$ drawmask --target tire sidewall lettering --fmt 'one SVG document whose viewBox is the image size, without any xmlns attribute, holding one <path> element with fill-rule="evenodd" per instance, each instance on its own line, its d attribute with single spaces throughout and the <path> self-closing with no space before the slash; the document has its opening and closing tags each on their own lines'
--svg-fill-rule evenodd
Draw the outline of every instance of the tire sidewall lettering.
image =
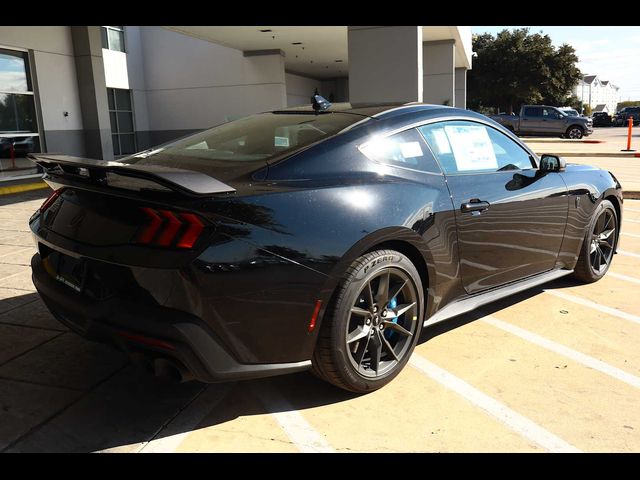
<svg viewBox="0 0 640 480">
<path fill-rule="evenodd" d="M 395 264 L 399 263 L 400 258 L 394 255 L 384 255 L 373 260 L 368 262 L 358 273 L 356 277 L 359 281 L 364 278 L 377 266 L 383 264 Z"/>
</svg>

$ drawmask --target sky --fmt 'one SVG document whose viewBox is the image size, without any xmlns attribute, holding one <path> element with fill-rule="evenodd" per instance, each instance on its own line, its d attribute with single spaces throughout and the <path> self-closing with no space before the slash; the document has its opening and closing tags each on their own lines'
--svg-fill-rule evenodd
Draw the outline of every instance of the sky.
<svg viewBox="0 0 640 480">
<path fill-rule="evenodd" d="M 603 80 L 608 80 L 620 88 L 620 100 L 640 100 L 640 26 L 631 27 L 627 26 L 529 26 L 531 33 L 542 32 L 549 35 L 556 46 L 567 43 L 573 46 L 579 59 L 578 66 L 583 74 L 594 74 Z M 504 29 L 523 28 L 515 26 L 471 26 L 473 34 L 489 33 L 494 34 Z"/>
</svg>

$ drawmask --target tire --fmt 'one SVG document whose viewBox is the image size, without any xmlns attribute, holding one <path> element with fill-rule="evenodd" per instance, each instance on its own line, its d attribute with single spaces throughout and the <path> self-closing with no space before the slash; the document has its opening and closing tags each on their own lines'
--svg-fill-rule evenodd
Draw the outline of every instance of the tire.
<svg viewBox="0 0 640 480">
<path fill-rule="evenodd" d="M 411 261 L 402 253 L 391 250 L 378 250 L 366 254 L 355 260 L 344 274 L 328 307 L 323 320 L 312 362 L 314 374 L 336 386 L 351 392 L 364 393 L 379 389 L 395 378 L 408 361 L 420 335 L 424 310 L 424 291 L 419 273 Z M 400 315 L 393 316 L 392 312 Z"/>
<path fill-rule="evenodd" d="M 599 280 L 606 274 L 610 266 L 618 242 L 619 222 L 617 213 L 612 203 L 608 200 L 603 200 L 596 208 L 586 231 L 579 257 L 572 276 L 585 283 L 591 283 Z M 602 256 L 598 254 L 599 250 Z M 592 251 L 595 246 L 596 250 Z M 602 237 L 607 234 L 605 238 Z"/>
<path fill-rule="evenodd" d="M 582 138 L 584 134 L 584 130 L 579 126 L 574 125 L 568 128 L 566 134 L 566 138 L 573 139 L 580 139 Z"/>
</svg>

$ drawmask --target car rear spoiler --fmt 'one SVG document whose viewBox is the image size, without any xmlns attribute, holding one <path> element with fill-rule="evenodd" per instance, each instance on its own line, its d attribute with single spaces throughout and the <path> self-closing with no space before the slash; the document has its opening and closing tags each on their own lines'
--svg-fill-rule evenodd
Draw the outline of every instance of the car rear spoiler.
<svg viewBox="0 0 640 480">
<path fill-rule="evenodd" d="M 178 192 L 199 196 L 236 192 L 234 188 L 202 172 L 152 165 L 125 164 L 120 162 L 99 160 L 55 154 L 29 154 L 28 157 L 43 168 L 49 177 L 80 177 L 108 187 L 108 173 L 131 177 L 144 179 Z"/>
</svg>

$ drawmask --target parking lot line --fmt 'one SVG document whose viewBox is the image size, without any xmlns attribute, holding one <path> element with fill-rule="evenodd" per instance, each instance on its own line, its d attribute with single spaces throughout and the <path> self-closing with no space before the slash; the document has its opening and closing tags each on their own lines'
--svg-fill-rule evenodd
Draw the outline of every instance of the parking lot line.
<svg viewBox="0 0 640 480">
<path fill-rule="evenodd" d="M 640 284 L 640 279 L 633 277 L 609 271 L 607 274 L 608 276 L 629 282 L 633 283 Z"/>
<path fill-rule="evenodd" d="M 625 255 L 626 256 L 630 256 L 636 258 L 640 258 L 640 254 L 635 253 L 626 251 L 624 250 L 617 250 L 617 254 Z"/>
<path fill-rule="evenodd" d="M 278 389 L 318 432 L 322 434 L 336 451 L 361 452 L 541 452 L 543 448 L 523 437 L 458 394 L 414 368 L 407 367 L 387 386 L 365 395 L 357 395 L 339 391 L 308 374 L 303 375 L 295 382 L 280 377 L 275 383 Z"/>
<path fill-rule="evenodd" d="M 598 304 L 589 300 L 552 289 L 544 289 L 544 292 L 557 297 L 600 311 L 638 324 L 640 324 L 640 317 L 617 309 Z"/>
<path fill-rule="evenodd" d="M 637 220 L 625 218 L 624 221 L 625 222 L 636 223 L 640 223 L 640 220 Z"/>
<path fill-rule="evenodd" d="M 213 387 L 209 386 L 205 387 L 197 397 L 178 414 L 149 441 L 143 444 L 137 451 L 137 453 L 151 453 L 174 452 L 188 435 L 192 433 L 211 410 L 221 402 L 229 390 L 229 385 L 221 384 Z"/>
<path fill-rule="evenodd" d="M 624 211 L 626 212 L 627 211 L 636 212 L 640 212 L 640 209 L 636 209 L 627 207 L 624 207 Z"/>
<path fill-rule="evenodd" d="M 640 378 L 590 356 L 577 351 L 529 331 L 491 316 L 484 316 L 482 321 L 519 337 L 525 340 L 559 354 L 593 369 L 601 372 L 637 388 L 640 388 Z"/>
<path fill-rule="evenodd" d="M 637 408 L 638 389 L 509 333 L 480 321 L 473 321 L 467 316 L 452 324 L 452 328 L 419 346 L 420 354 L 481 391 L 546 429 L 579 449 L 592 452 L 607 451 L 637 451 L 638 440 L 636 426 L 640 421 L 640 412 Z M 559 313 L 555 321 L 547 321 L 546 313 L 539 308 L 527 313 L 524 328 L 537 319 L 553 333 L 552 322 L 562 322 L 565 316 Z M 579 328 L 569 333 L 565 327 L 562 334 L 573 334 L 588 348 L 590 336 L 593 342 L 600 341 L 596 332 Z M 637 369 L 637 356 L 630 362 L 611 363 L 616 366 L 640 375 Z M 579 349 L 595 356 L 613 343 L 603 338 L 605 348 Z M 635 333 L 636 326 L 626 325 L 631 333 Z M 577 318 L 568 318 L 575 326 Z M 557 305 L 558 300 L 547 296 Z M 520 322 L 518 316 L 514 315 L 514 320 Z M 566 345 L 575 346 L 567 340 Z M 537 299 L 544 304 L 544 298 Z"/>
<path fill-rule="evenodd" d="M 537 424 L 494 399 L 457 377 L 417 354 L 413 354 L 410 360 L 410 364 L 429 377 L 462 396 L 472 403 L 503 423 L 511 429 L 550 452 L 580 453 L 580 450 Z"/>
<path fill-rule="evenodd" d="M 4 254 L 0 255 L 0 258 L 3 258 L 7 256 L 11 256 L 16 255 L 23 252 L 27 251 L 34 250 L 34 247 L 26 247 L 18 250 L 14 250 Z"/>
<path fill-rule="evenodd" d="M 21 269 L 19 272 L 11 274 L 11 275 L 0 277 L 0 281 L 4 282 L 4 281 L 24 274 L 26 270 Z"/>
<path fill-rule="evenodd" d="M 638 234 L 633 234 L 625 232 L 621 232 L 621 234 L 627 236 L 635 238 L 640 238 L 640 235 Z"/>
<path fill-rule="evenodd" d="M 267 410 L 284 431 L 289 438 L 302 453 L 332 453 L 334 450 L 321 434 L 306 421 L 302 414 L 298 411 L 276 390 L 274 386 L 265 382 L 255 394 L 261 401 Z"/>
</svg>

